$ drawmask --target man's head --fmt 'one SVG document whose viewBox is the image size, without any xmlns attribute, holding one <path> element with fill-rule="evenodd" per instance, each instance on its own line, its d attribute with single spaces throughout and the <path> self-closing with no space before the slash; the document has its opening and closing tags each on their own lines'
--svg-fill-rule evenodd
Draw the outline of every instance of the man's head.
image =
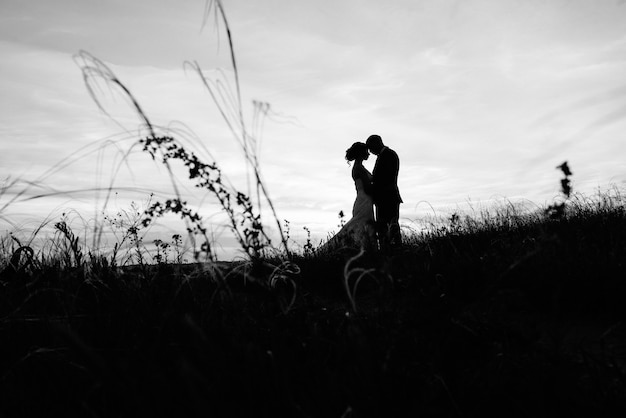
<svg viewBox="0 0 626 418">
<path fill-rule="evenodd" d="M 379 135 L 371 135 L 367 138 L 366 143 L 367 147 L 373 154 L 377 155 L 381 152 L 384 147 L 384 145 L 382 139 Z"/>
</svg>

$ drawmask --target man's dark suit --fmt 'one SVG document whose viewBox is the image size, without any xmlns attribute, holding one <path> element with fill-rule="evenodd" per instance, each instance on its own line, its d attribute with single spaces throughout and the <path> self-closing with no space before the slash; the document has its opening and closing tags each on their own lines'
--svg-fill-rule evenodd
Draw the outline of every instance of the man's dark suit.
<svg viewBox="0 0 626 418">
<path fill-rule="evenodd" d="M 398 222 L 399 218 L 399 206 L 402 202 L 397 183 L 399 168 L 399 159 L 397 153 L 388 147 L 384 147 L 378 156 L 372 174 L 372 193 L 376 209 L 376 219 L 380 241 L 382 249 L 386 249 L 391 245 L 399 245 L 401 241 L 400 231 Z"/>
</svg>

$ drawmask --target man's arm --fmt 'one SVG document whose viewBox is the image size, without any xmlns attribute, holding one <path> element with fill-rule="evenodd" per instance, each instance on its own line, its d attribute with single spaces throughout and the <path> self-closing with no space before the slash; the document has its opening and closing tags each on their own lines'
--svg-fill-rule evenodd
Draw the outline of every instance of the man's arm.
<svg viewBox="0 0 626 418">
<path fill-rule="evenodd" d="M 373 182 L 381 186 L 386 186 L 391 185 L 395 183 L 395 178 L 397 174 L 399 166 L 399 161 L 397 155 L 389 150 L 380 156 L 377 166 L 378 166 L 377 175 Z"/>
</svg>

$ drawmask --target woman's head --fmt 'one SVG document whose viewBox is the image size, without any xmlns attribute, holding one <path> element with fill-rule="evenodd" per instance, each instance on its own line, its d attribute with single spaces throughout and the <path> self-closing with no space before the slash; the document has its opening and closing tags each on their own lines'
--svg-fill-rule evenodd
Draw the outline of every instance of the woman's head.
<svg viewBox="0 0 626 418">
<path fill-rule="evenodd" d="M 347 161 L 364 160 L 368 159 L 369 155 L 369 152 L 365 143 L 361 142 L 355 142 L 346 152 L 345 158 Z"/>
</svg>

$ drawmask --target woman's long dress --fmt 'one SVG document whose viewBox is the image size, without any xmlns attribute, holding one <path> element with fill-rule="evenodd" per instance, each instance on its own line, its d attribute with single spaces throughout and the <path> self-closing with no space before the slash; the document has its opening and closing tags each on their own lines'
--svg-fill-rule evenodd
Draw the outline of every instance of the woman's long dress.
<svg viewBox="0 0 626 418">
<path fill-rule="evenodd" d="M 366 187 L 371 181 L 371 174 L 362 166 L 354 165 L 352 172 L 352 176 L 354 180 L 357 194 L 353 205 L 352 214 L 352 218 L 342 227 L 340 231 L 325 244 L 321 249 L 334 249 L 344 247 L 365 248 L 363 249 L 370 250 L 375 248 L 376 242 L 373 201 L 371 196 L 366 193 Z"/>
</svg>

